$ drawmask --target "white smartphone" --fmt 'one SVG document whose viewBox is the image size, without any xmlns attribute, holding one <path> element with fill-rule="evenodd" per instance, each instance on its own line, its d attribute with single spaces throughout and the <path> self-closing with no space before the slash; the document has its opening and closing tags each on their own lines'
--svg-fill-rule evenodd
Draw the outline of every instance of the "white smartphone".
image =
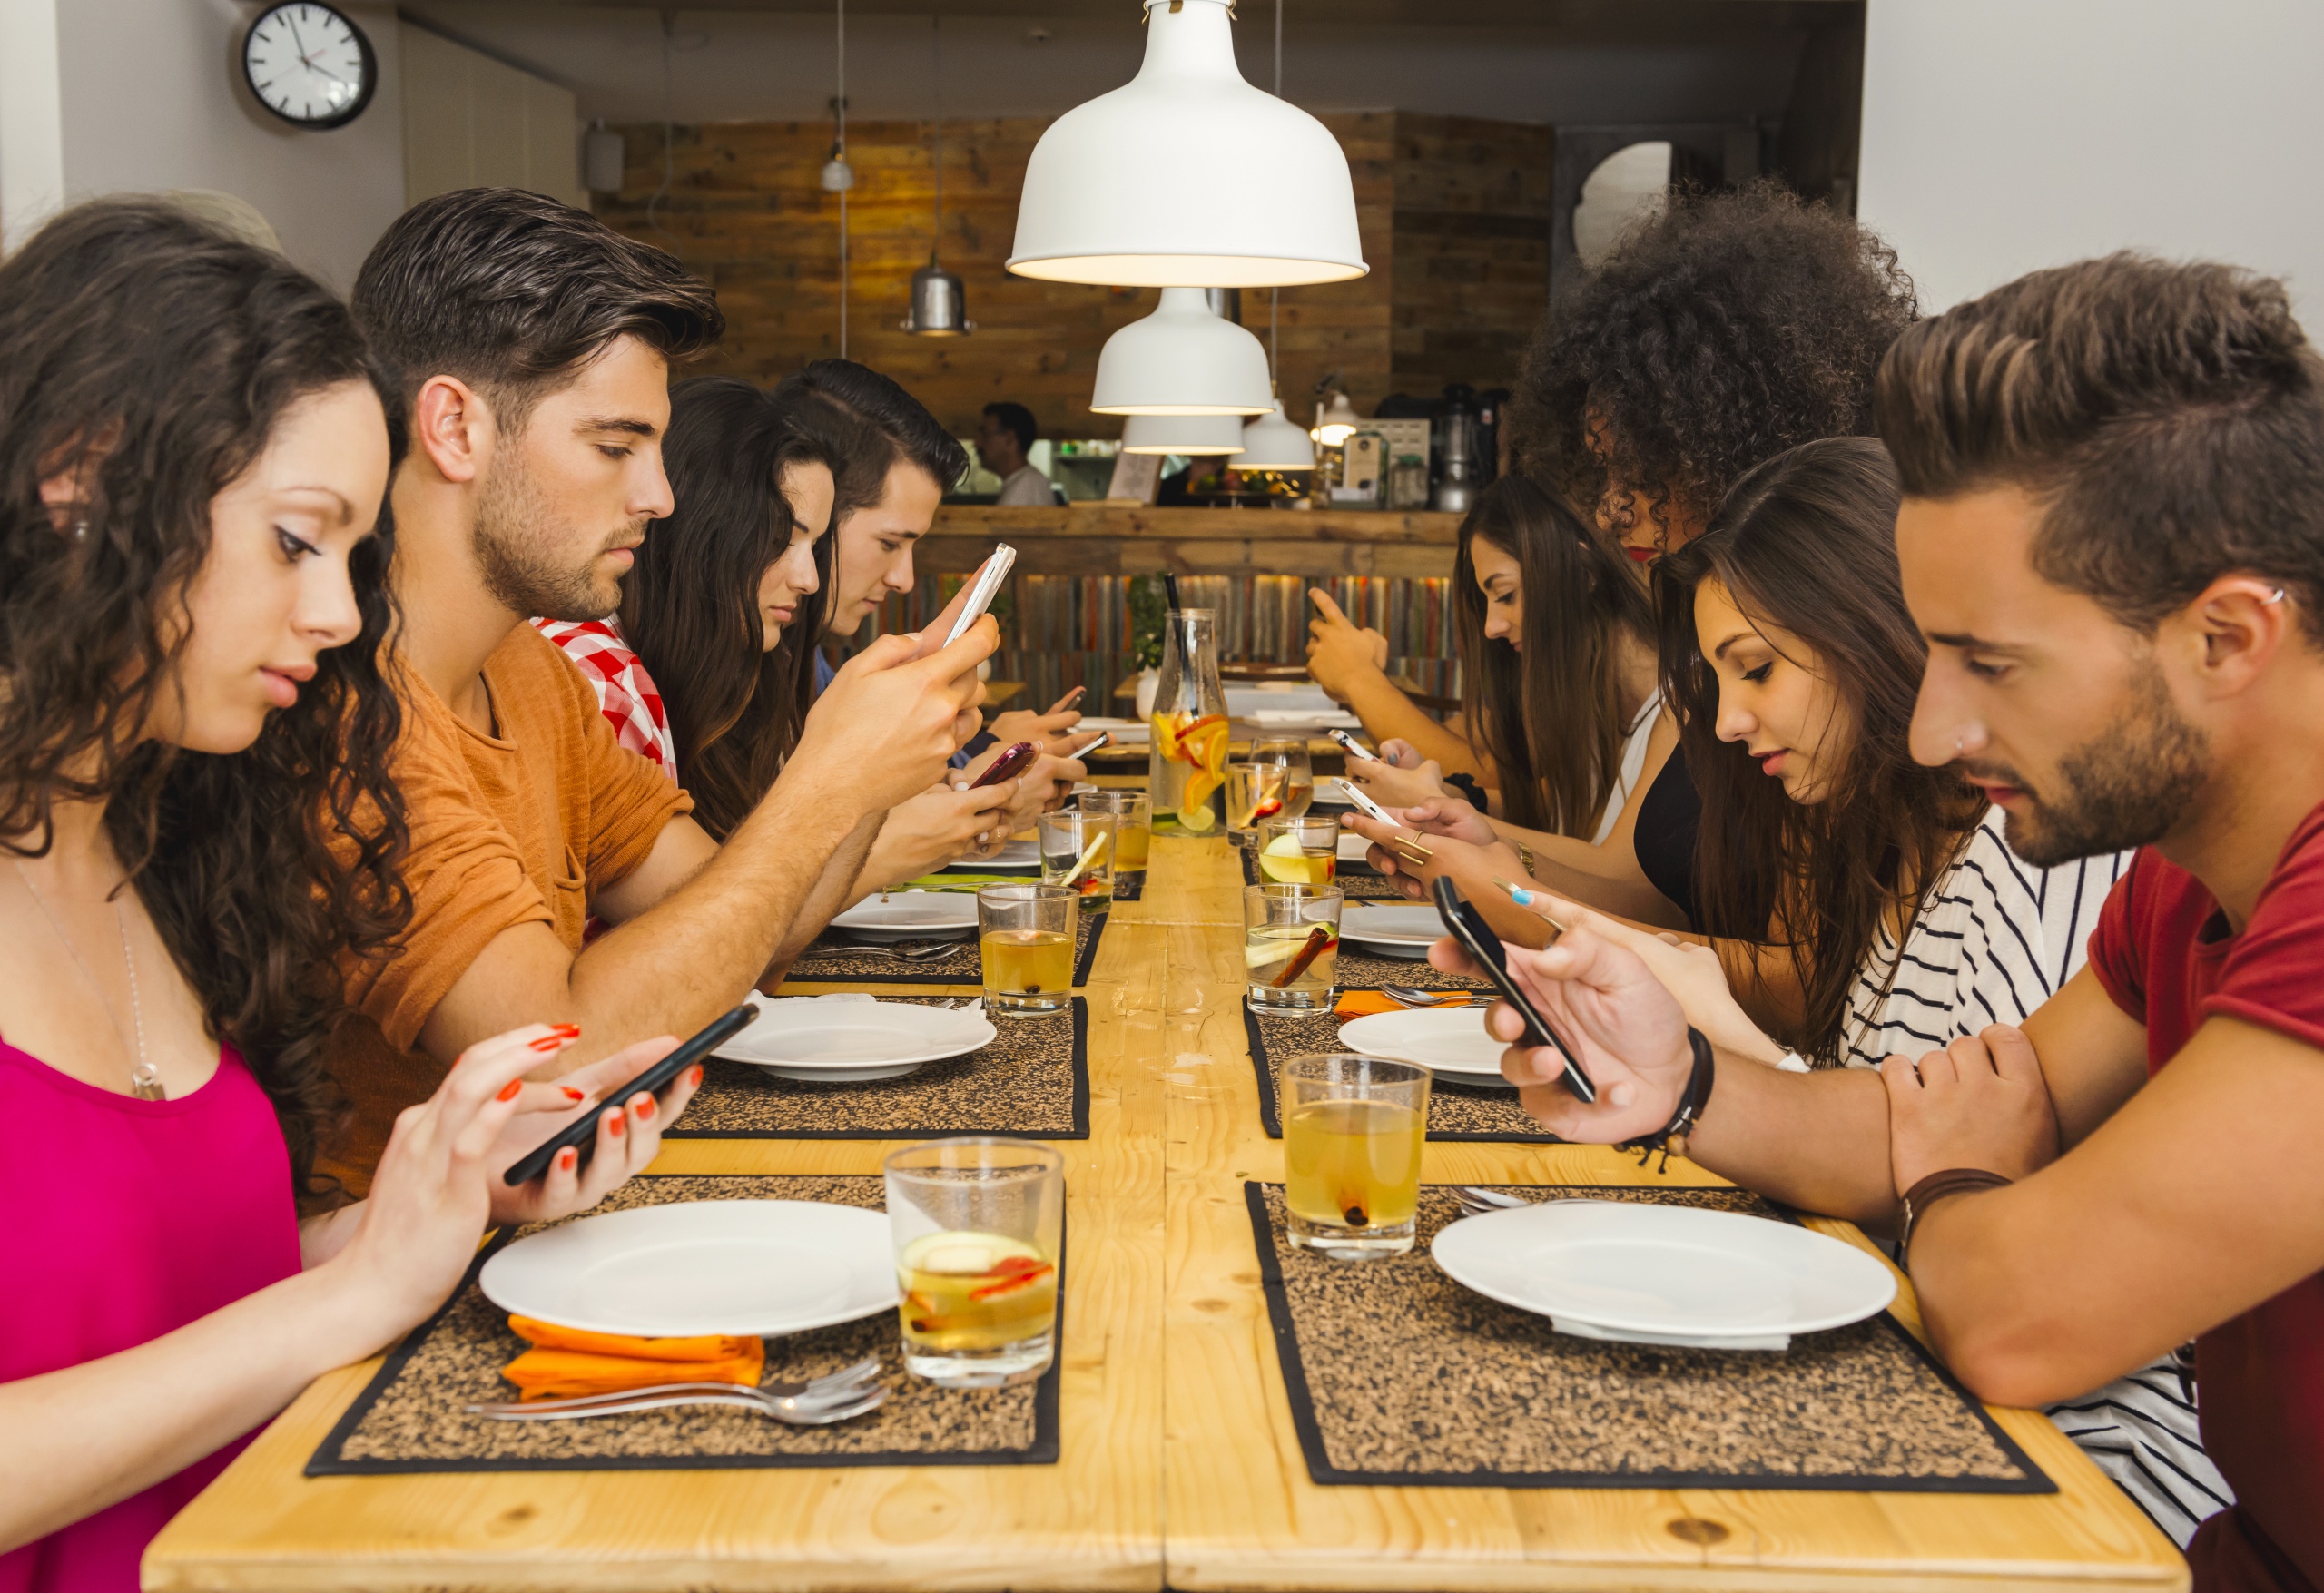
<svg viewBox="0 0 2324 1593">
<path fill-rule="evenodd" d="M 1000 544 L 981 566 L 970 589 L 968 600 L 941 645 L 948 646 L 956 641 L 985 614 L 1013 565 L 1017 552 L 1009 545 Z"/>
<path fill-rule="evenodd" d="M 1327 736 L 1341 745 L 1348 754 L 1365 761 L 1381 761 L 1378 754 L 1365 747 L 1344 730 L 1335 727 L 1326 730 Z"/>
<path fill-rule="evenodd" d="M 1393 816 L 1357 784 L 1352 781 L 1342 779 L 1342 785 L 1351 803 L 1367 817 L 1381 822 L 1401 825 Z"/>
</svg>

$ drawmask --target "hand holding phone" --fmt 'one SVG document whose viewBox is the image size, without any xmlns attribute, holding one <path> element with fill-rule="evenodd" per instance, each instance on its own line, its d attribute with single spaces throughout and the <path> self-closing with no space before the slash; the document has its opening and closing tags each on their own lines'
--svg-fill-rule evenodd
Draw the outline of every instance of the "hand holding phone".
<svg viewBox="0 0 2324 1593">
<path fill-rule="evenodd" d="M 1011 546 L 1000 543 L 980 569 L 923 633 L 918 656 L 926 657 L 958 640 L 986 613 L 1012 567 L 1017 554 Z"/>
<path fill-rule="evenodd" d="M 758 1008 L 748 1004 L 728 1010 L 643 1072 L 604 1097 L 606 1103 L 621 1106 L 639 1093 L 659 1094 L 688 1068 L 757 1019 Z M 503 1177 L 507 1186 L 517 1186 L 545 1175 L 559 1152 L 569 1147 L 576 1149 L 576 1172 L 586 1167 L 594 1156 L 599 1113 L 588 1111 L 509 1167 Z"/>
<path fill-rule="evenodd" d="M 1343 779 L 1342 784 L 1352 804 L 1365 816 L 1376 821 L 1403 827 L 1361 786 Z"/>
<path fill-rule="evenodd" d="M 970 789 L 979 789 L 996 784 L 1016 776 L 1030 764 L 1039 754 L 1037 742 L 1020 742 L 1007 747 L 970 784 Z"/>
<path fill-rule="evenodd" d="M 1433 882 L 1433 898 L 1446 929 L 1485 973 L 1498 993 L 1519 1013 L 1525 1026 L 1524 1044 L 1530 1047 L 1553 1047 L 1563 1060 L 1565 1085 L 1584 1105 L 1596 1102 L 1597 1089 L 1567 1046 L 1518 988 L 1507 969 L 1504 949 L 1479 910 L 1462 899 L 1451 879 L 1441 876 Z"/>
<path fill-rule="evenodd" d="M 1076 749 L 1070 755 L 1073 759 L 1078 760 L 1109 744 L 1113 738 L 1112 731 L 1099 731 L 1090 742 Z"/>
</svg>

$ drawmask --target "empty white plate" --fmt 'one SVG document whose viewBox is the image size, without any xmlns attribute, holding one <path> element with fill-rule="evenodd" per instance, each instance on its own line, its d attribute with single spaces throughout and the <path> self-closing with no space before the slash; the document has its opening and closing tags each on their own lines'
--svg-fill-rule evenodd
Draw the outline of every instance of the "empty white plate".
<svg viewBox="0 0 2324 1593">
<path fill-rule="evenodd" d="M 839 993 L 817 997 L 770 998 L 753 992 L 749 998 L 762 1018 L 714 1054 L 722 1058 L 762 1067 L 779 1077 L 812 1083 L 862 1082 L 902 1077 L 928 1062 L 964 1055 L 993 1041 L 998 1032 L 980 1008 L 952 1008 L 881 1000 L 864 993 Z"/>
<path fill-rule="evenodd" d="M 1499 1061 L 1506 1047 L 1484 1029 L 1484 1006 L 1449 1008 L 1423 1008 L 1364 1016 L 1341 1025 L 1338 1040 L 1348 1051 L 1415 1063 L 1463 1085 L 1513 1087 L 1502 1073 Z"/>
<path fill-rule="evenodd" d="M 975 930 L 978 923 L 977 902 L 973 892 L 911 890 L 872 895 L 832 919 L 832 926 L 875 941 L 894 941 L 934 935 L 960 935 Z"/>
<path fill-rule="evenodd" d="M 1433 906 L 1362 904 L 1348 903 L 1343 913 L 1342 932 L 1344 939 L 1364 944 L 1397 948 L 1415 956 L 1423 954 L 1430 945 L 1447 935 L 1441 915 Z"/>
<path fill-rule="evenodd" d="M 1784 1349 L 1791 1335 L 1838 1327 L 1876 1314 L 1895 1298 L 1894 1275 L 1878 1260 L 1849 1244 L 1791 1224 L 1697 1208 L 1620 1202 L 1547 1203 L 1463 1219 L 1442 1230 L 1431 1243 L 1435 1264 L 1457 1283 L 1503 1303 L 1549 1316 L 1559 1330 L 1592 1337 L 1730 1348 Z"/>
<path fill-rule="evenodd" d="M 1367 858 L 1371 842 L 1369 839 L 1353 831 L 1344 831 L 1337 839 L 1337 857 L 1342 861 L 1364 862 Z"/>
<path fill-rule="evenodd" d="M 741 1335 L 773 1336 L 855 1320 L 894 1306 L 897 1297 L 889 1219 L 883 1211 L 819 1203 L 735 1200 L 674 1204 L 612 1213 L 568 1223 L 516 1242 L 491 1257 L 480 1271 L 479 1284 L 486 1296 L 506 1311 L 579 1330 L 644 1336 Z"/>
</svg>

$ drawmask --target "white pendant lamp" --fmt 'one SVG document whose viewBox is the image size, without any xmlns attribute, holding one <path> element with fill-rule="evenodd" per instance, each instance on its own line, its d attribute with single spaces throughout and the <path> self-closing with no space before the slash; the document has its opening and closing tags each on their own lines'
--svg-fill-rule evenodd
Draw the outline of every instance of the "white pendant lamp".
<svg viewBox="0 0 2324 1593">
<path fill-rule="evenodd" d="M 1339 447 L 1360 427 L 1362 418 L 1356 413 L 1344 391 L 1334 392 L 1328 406 L 1323 408 L 1313 438 L 1327 447 Z"/>
<path fill-rule="evenodd" d="M 1290 470 L 1312 470 L 1315 465 L 1314 441 L 1305 431 L 1288 421 L 1278 400 L 1270 412 L 1249 422 L 1243 428 L 1243 454 L 1236 463 L 1240 469 Z"/>
<path fill-rule="evenodd" d="M 1226 0 L 1147 0 L 1147 39 L 1143 65 L 1131 83 L 1067 113 L 1046 130 L 1029 161 L 1009 270 L 1024 278 L 1103 285 L 1257 287 L 1341 281 L 1365 274 L 1348 163 L 1336 140 L 1315 117 L 1246 83 L 1236 64 Z M 1217 183 L 1221 172 L 1235 173 L 1235 191 L 1265 196 L 1253 203 L 1222 202 Z"/>
<path fill-rule="evenodd" d="M 1250 331 L 1212 310 L 1201 287 L 1164 288 L 1157 310 L 1112 334 L 1101 350 L 1090 407 L 1095 413 L 1118 415 L 1263 415 L 1273 402 L 1265 349 Z"/>
<path fill-rule="evenodd" d="M 1135 454 L 1196 456 L 1233 455 L 1243 453 L 1243 424 L 1235 415 L 1131 415 L 1123 422 L 1122 452 Z"/>
</svg>

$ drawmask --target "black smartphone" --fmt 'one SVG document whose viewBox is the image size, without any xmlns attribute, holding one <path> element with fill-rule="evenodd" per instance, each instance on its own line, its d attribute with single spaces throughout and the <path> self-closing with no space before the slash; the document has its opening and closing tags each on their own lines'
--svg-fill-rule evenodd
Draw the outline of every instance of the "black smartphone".
<svg viewBox="0 0 2324 1593">
<path fill-rule="evenodd" d="M 970 789 L 978 789 L 992 785 L 1011 778 L 1021 772 L 1038 754 L 1037 743 L 1029 742 L 1021 742 L 1009 746 L 984 772 L 973 781 Z"/>
<path fill-rule="evenodd" d="M 659 1094 L 685 1070 L 757 1019 L 759 1008 L 747 1003 L 727 1011 L 631 1080 L 609 1094 L 586 1113 L 511 1166 L 503 1176 L 509 1186 L 518 1186 L 546 1175 L 559 1152 L 569 1146 L 577 1149 L 576 1172 L 586 1167 L 593 1158 L 598 1122 L 607 1105 L 625 1103 L 637 1093 Z"/>
<path fill-rule="evenodd" d="M 1568 1047 L 1520 990 L 1507 970 L 1502 944 L 1476 906 L 1464 900 L 1451 880 L 1440 875 L 1432 884 L 1434 903 L 1448 931 L 1483 969 L 1499 994 L 1519 1012 L 1526 1027 L 1525 1045 L 1553 1047 L 1563 1060 L 1566 1087 L 1584 1104 L 1595 1103 L 1596 1088 Z"/>
<path fill-rule="evenodd" d="M 1380 761 L 1377 753 L 1366 748 L 1346 731 L 1339 728 L 1331 728 L 1326 731 L 1328 737 L 1340 744 L 1348 754 L 1360 759 L 1369 761 Z"/>
</svg>

